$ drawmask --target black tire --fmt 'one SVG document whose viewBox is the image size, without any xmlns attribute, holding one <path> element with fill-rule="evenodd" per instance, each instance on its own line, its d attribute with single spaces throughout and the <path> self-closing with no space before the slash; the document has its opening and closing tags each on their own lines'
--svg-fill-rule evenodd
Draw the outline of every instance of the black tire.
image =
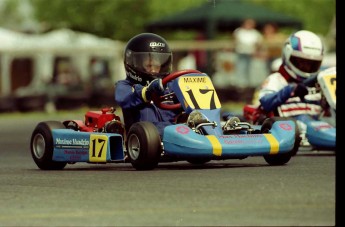
<svg viewBox="0 0 345 227">
<path fill-rule="evenodd" d="M 295 155 L 299 147 L 299 143 L 298 141 L 298 146 L 296 149 L 296 137 L 295 139 L 295 143 L 293 149 L 287 153 L 282 154 L 266 155 L 264 157 L 265 161 L 270 165 L 275 165 L 273 166 L 279 165 L 283 165 L 289 162 L 291 158 L 291 157 Z M 271 118 L 267 118 L 263 123 L 261 129 L 261 133 L 268 133 L 271 129 L 274 122 L 281 120 L 287 120 L 287 118 L 277 117 L 273 117 Z M 299 134 L 295 134 L 298 136 L 299 136 Z M 296 126 L 295 128 L 297 128 L 297 123 Z"/>
<path fill-rule="evenodd" d="M 286 119 L 291 120 L 295 122 L 295 141 L 293 149 L 291 152 L 293 157 L 294 156 L 297 154 L 297 153 L 299 149 L 301 142 L 302 138 L 301 138 L 299 129 L 296 119 L 289 117 L 291 118 L 284 118 L 286 121 Z"/>
<path fill-rule="evenodd" d="M 30 148 L 32 157 L 39 168 L 43 170 L 60 170 L 64 168 L 67 164 L 67 162 L 57 162 L 52 160 L 54 144 L 52 133 L 52 129 L 64 129 L 65 127 L 61 122 L 57 121 L 48 121 L 44 122 L 40 122 L 36 127 L 33 132 L 31 137 Z"/>
<path fill-rule="evenodd" d="M 137 170 L 151 170 L 155 168 L 158 164 L 162 150 L 161 141 L 159 133 L 156 127 L 150 122 L 137 122 L 132 125 L 129 130 L 126 143 L 128 156 L 133 167 Z"/>
</svg>

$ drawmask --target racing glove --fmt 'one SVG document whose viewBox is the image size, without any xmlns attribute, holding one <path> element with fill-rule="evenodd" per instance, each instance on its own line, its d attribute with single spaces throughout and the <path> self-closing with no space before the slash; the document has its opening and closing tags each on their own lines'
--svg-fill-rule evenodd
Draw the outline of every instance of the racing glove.
<svg viewBox="0 0 345 227">
<path fill-rule="evenodd" d="M 153 96 L 160 96 L 164 94 L 164 90 L 165 90 L 162 83 L 162 79 L 158 78 L 159 79 L 155 79 L 149 84 L 142 89 L 142 96 L 144 101 L 146 102 L 152 100 Z"/>
<path fill-rule="evenodd" d="M 297 84 L 297 85 L 294 90 L 294 96 L 298 96 L 301 100 L 304 100 L 304 96 L 308 94 L 308 90 L 306 86 L 302 83 L 301 83 Z"/>
</svg>

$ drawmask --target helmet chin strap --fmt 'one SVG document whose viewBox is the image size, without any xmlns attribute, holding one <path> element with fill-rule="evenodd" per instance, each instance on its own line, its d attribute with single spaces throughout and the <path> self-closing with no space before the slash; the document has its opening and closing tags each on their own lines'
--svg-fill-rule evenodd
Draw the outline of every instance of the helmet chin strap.
<svg viewBox="0 0 345 227">
<path fill-rule="evenodd" d="M 281 64 L 281 66 L 279 68 L 278 72 L 285 78 L 287 82 L 294 82 L 298 83 L 302 81 L 300 81 L 291 76 L 288 71 L 287 66 L 283 64 Z"/>
</svg>

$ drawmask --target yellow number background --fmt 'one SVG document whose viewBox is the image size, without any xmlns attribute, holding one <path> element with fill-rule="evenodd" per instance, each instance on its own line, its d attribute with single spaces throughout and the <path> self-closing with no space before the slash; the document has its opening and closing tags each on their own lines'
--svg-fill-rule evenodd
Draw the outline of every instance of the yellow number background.
<svg viewBox="0 0 345 227">
<path fill-rule="evenodd" d="M 193 103 L 190 98 L 190 96 L 187 91 L 191 90 L 198 104 L 201 109 L 209 109 L 210 107 L 211 100 L 212 96 L 213 93 L 214 95 L 214 99 L 216 107 L 216 108 L 220 108 L 221 106 L 220 102 L 211 80 L 209 77 L 183 77 L 179 79 L 179 85 L 183 94 L 186 103 L 194 109 L 195 108 Z M 199 89 L 203 89 L 214 90 L 209 92 L 205 94 L 200 93 Z M 204 82 L 194 82 L 192 81 L 196 79 L 205 79 Z"/>
<path fill-rule="evenodd" d="M 336 80 L 334 80 L 335 82 L 333 84 L 331 83 L 332 79 L 336 79 L 336 75 L 327 75 L 322 78 L 326 81 L 325 82 L 326 87 L 330 94 L 333 102 L 334 104 L 336 101 Z"/>
<path fill-rule="evenodd" d="M 107 148 L 108 141 L 108 137 L 104 135 L 96 134 L 91 134 L 90 137 L 89 156 L 90 163 L 91 162 L 106 162 Z M 101 155 L 99 158 L 98 156 L 101 151 Z M 95 156 L 92 156 L 94 152 Z M 95 151 L 92 150 L 95 149 Z"/>
</svg>

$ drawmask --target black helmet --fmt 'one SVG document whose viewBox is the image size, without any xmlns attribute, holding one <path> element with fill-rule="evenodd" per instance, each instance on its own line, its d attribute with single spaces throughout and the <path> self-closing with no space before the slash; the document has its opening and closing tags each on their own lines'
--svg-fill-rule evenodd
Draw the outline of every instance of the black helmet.
<svg viewBox="0 0 345 227">
<path fill-rule="evenodd" d="M 171 73 L 172 67 L 172 53 L 165 39 L 160 36 L 156 34 L 150 33 L 142 33 L 131 38 L 128 42 L 125 49 L 124 57 L 124 61 L 127 79 L 136 84 L 141 84 L 145 86 L 154 79 L 158 78 L 162 78 L 166 76 Z"/>
</svg>

